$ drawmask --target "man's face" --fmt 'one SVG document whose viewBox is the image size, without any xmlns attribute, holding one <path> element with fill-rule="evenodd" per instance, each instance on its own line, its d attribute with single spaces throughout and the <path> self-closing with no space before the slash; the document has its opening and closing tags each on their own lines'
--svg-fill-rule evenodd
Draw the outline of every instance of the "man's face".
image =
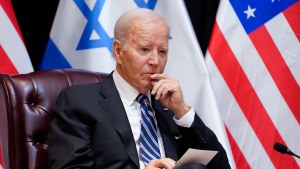
<svg viewBox="0 0 300 169">
<path fill-rule="evenodd" d="M 152 74 L 159 73 L 163 73 L 167 61 L 168 47 L 168 34 L 169 34 L 167 26 L 161 21 L 158 21 L 145 24 L 136 24 L 129 30 L 128 37 L 127 41 L 123 44 L 119 41 L 114 41 L 114 50 L 117 62 L 118 62 L 117 70 L 120 75 L 131 85 L 137 90 L 141 93 L 145 93 L 147 91 L 152 88 L 151 79 L 148 77 Z"/>
</svg>

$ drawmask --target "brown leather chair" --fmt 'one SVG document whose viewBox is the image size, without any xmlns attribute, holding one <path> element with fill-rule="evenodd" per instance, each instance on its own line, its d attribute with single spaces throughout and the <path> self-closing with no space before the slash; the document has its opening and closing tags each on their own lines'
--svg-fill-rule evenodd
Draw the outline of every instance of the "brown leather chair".
<svg viewBox="0 0 300 169">
<path fill-rule="evenodd" d="M 26 74 L 15 75 L 11 76 L 3 74 L 0 75 L 0 142 L 2 146 L 2 152 L 5 169 L 47 169 L 47 151 L 48 147 L 47 142 L 47 137 L 49 129 L 49 124 L 57 96 L 62 90 L 70 86 L 85 83 L 92 83 L 101 81 L 108 75 L 106 74 L 74 69 L 66 69 L 62 70 L 56 70 L 38 71 Z"/>
</svg>

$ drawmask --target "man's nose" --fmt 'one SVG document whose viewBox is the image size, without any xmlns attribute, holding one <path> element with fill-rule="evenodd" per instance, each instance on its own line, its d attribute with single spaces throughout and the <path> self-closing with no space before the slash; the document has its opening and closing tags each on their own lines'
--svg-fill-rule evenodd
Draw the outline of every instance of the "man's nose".
<svg viewBox="0 0 300 169">
<path fill-rule="evenodd" d="M 159 63 L 159 55 L 157 51 L 153 51 L 151 54 L 150 58 L 149 59 L 149 64 L 154 65 L 158 65 Z"/>
</svg>

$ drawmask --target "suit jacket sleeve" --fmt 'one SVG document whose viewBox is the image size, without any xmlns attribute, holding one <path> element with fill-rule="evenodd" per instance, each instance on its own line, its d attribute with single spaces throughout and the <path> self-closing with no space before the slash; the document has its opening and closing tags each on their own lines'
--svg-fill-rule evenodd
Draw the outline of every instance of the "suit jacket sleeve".
<svg viewBox="0 0 300 169">
<path fill-rule="evenodd" d="M 226 152 L 223 147 L 218 140 L 216 136 L 213 131 L 208 128 L 199 117 L 196 113 L 195 115 L 194 122 L 193 121 L 191 128 L 179 127 L 180 132 L 182 135 L 182 139 L 179 140 L 179 148 L 180 156 L 189 148 L 193 148 L 207 150 L 214 150 L 218 151 L 217 155 L 211 160 L 207 166 L 208 169 L 229 169 L 230 167 L 227 156 Z"/>
<path fill-rule="evenodd" d="M 62 92 L 58 98 L 56 107 L 54 111 L 54 116 L 50 124 L 51 125 L 49 135 L 49 146 L 51 146 L 48 150 L 49 168 L 53 169 L 68 168 L 93 168 L 93 158 L 92 151 L 90 146 L 90 135 L 91 129 L 87 121 L 87 116 L 80 112 L 85 112 L 78 103 L 76 97 L 73 97 L 71 92 Z"/>
</svg>

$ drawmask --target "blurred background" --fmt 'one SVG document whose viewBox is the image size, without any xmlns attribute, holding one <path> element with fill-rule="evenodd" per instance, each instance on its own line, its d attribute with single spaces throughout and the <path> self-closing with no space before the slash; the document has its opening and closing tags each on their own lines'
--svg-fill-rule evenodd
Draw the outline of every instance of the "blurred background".
<svg viewBox="0 0 300 169">
<path fill-rule="evenodd" d="M 41 62 L 49 36 L 53 20 L 55 16 L 56 10 L 58 6 L 59 0 L 11 0 L 18 21 L 25 43 L 27 49 L 33 66 L 35 70 L 38 70 L 39 65 Z M 219 0 L 184 0 L 185 4 L 195 31 L 198 41 L 203 52 L 205 54 L 211 33 L 215 17 L 219 2 Z"/>
</svg>

